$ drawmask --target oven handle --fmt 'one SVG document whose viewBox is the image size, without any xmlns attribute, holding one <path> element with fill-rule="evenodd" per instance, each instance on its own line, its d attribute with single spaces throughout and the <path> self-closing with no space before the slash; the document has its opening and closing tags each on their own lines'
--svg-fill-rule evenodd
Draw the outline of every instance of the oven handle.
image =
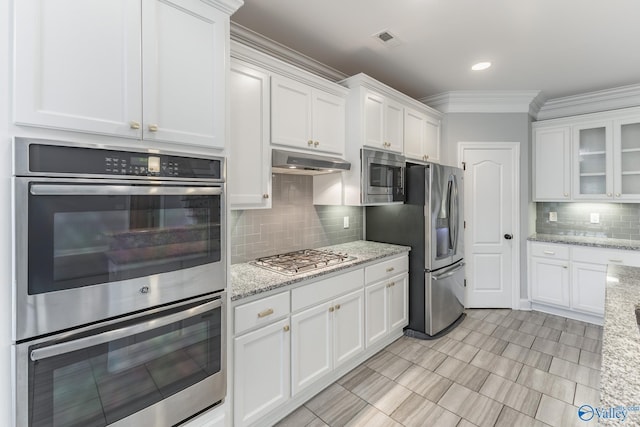
<svg viewBox="0 0 640 427">
<path fill-rule="evenodd" d="M 149 186 L 117 185 L 47 185 L 35 184 L 30 187 L 30 193 L 35 196 L 44 195 L 54 196 L 81 195 L 147 195 L 151 196 L 158 195 L 221 195 L 223 191 L 221 187 L 195 187 Z"/>
<path fill-rule="evenodd" d="M 189 309 L 160 318 L 151 320 L 131 326 L 121 328 L 109 331 L 96 335 L 32 350 L 30 354 L 30 359 L 34 362 L 96 345 L 103 344 L 115 340 L 120 339 L 183 320 L 187 318 L 201 314 L 205 312 L 222 306 L 222 299 L 217 299 Z"/>
</svg>

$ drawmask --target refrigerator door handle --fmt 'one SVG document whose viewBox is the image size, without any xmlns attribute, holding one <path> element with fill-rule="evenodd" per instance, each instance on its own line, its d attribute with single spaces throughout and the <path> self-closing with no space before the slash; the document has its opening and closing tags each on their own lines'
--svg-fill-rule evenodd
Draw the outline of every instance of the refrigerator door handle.
<svg viewBox="0 0 640 427">
<path fill-rule="evenodd" d="M 461 262 L 456 268 L 452 269 L 441 275 L 432 275 L 432 280 L 440 280 L 453 276 L 456 272 L 460 270 L 465 266 L 465 262 Z"/>
</svg>

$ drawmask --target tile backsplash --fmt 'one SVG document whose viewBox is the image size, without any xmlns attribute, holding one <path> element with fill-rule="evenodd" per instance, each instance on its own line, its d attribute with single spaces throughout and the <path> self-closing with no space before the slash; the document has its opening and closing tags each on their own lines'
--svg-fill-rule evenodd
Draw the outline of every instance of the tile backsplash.
<svg viewBox="0 0 640 427">
<path fill-rule="evenodd" d="M 536 233 L 578 236 L 615 238 L 620 239 L 640 240 L 640 204 L 612 203 L 576 203 L 545 202 L 536 204 L 537 217 L 536 222 Z M 557 222 L 549 221 L 549 212 L 557 212 Z M 597 214 L 600 223 L 591 223 L 591 214 Z"/>
<path fill-rule="evenodd" d="M 272 209 L 246 210 L 231 211 L 230 219 L 231 231 L 231 264 L 249 261 L 259 257 L 297 250 L 349 242 L 363 239 L 363 208 L 350 206 L 313 206 L 313 178 L 309 176 L 274 174 L 272 181 L 273 194 Z M 343 228 L 345 215 L 349 217 L 349 228 Z"/>
</svg>

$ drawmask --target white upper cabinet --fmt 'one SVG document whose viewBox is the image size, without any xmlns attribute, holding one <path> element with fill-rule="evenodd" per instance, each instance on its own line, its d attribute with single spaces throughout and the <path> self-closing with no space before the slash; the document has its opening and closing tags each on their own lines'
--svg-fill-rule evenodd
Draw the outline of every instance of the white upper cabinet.
<svg viewBox="0 0 640 427">
<path fill-rule="evenodd" d="M 228 170 L 228 186 L 231 209 L 246 209 L 271 208 L 271 152 L 269 146 L 269 76 L 267 72 L 232 58 L 229 79 L 230 107 L 230 140 Z"/>
<path fill-rule="evenodd" d="M 550 128 L 534 129 L 534 201 L 570 201 L 571 193 L 571 129 L 568 125 Z"/>
<path fill-rule="evenodd" d="M 440 149 L 440 119 L 431 117 L 424 113 L 407 107 L 404 111 L 404 154 L 407 159 L 422 161 L 438 162 Z"/>
<path fill-rule="evenodd" d="M 345 139 L 346 103 L 345 98 L 317 89 L 298 81 L 280 76 L 272 76 L 271 83 L 271 142 L 274 144 L 327 152 L 342 155 L 344 151 Z"/>
<path fill-rule="evenodd" d="M 226 39 L 229 15 L 199 0 L 95 0 L 84 2 L 65 0 L 40 1 L 34 0 L 15 1 L 15 55 L 14 120 L 17 124 L 143 139 L 191 144 L 224 149 Z"/>
<path fill-rule="evenodd" d="M 640 202 L 640 107 L 624 109 L 537 122 L 533 124 L 534 156 L 534 201 L 597 201 Z M 567 191 L 567 176 L 569 177 L 571 191 Z"/>
<path fill-rule="evenodd" d="M 403 105 L 394 100 L 374 92 L 367 90 L 363 92 L 364 115 L 365 129 L 364 145 L 378 149 L 382 149 L 399 152 L 403 151 Z"/>
</svg>

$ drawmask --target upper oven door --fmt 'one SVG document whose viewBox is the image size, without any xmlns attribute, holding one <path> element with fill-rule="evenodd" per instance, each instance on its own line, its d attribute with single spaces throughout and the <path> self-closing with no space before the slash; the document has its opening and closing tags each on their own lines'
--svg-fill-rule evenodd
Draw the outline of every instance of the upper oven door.
<svg viewBox="0 0 640 427">
<path fill-rule="evenodd" d="M 16 339 L 24 339 L 166 303 L 225 289 L 225 278 L 223 256 L 223 187 L 199 184 L 186 184 L 77 179 L 15 178 L 16 216 Z"/>
</svg>

